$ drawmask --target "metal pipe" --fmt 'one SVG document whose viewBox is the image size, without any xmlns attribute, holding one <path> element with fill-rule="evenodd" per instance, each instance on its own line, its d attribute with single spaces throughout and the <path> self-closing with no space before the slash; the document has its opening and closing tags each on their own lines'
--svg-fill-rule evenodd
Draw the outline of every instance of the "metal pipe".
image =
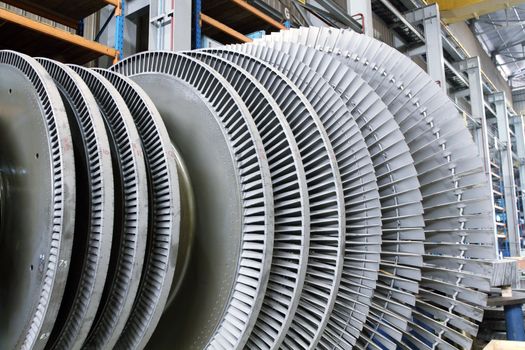
<svg viewBox="0 0 525 350">
<path fill-rule="evenodd" d="M 234 3 L 250 12 L 256 16 L 260 18 L 280 30 L 287 29 L 283 24 L 275 20 L 258 9 L 253 6 L 242 0 L 230 0 Z"/>
<path fill-rule="evenodd" d="M 52 37 L 87 49 L 113 58 L 118 57 L 119 53 L 117 50 L 93 41 L 86 39 L 82 37 L 51 26 L 43 23 L 38 22 L 11 12 L 4 9 L 0 9 L 0 18 L 7 21 Z"/>
<path fill-rule="evenodd" d="M 225 33 L 245 43 L 254 41 L 252 39 L 239 32 L 228 26 L 202 13 L 201 12 L 200 18 L 201 16 L 201 21 L 208 24 Z"/>
</svg>

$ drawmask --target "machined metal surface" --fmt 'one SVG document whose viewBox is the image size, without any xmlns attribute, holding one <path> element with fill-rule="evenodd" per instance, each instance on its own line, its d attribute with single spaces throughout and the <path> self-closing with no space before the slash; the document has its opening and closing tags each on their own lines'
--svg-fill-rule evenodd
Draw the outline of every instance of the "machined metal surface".
<svg viewBox="0 0 525 350">
<path fill-rule="evenodd" d="M 1 348 L 48 349 L 112 348 L 117 349 L 374 349 L 470 349 L 490 293 L 498 286 L 515 284 L 516 262 L 498 258 L 491 183 L 465 123 L 440 87 L 407 57 L 375 39 L 345 30 L 313 27 L 276 32 L 248 44 L 186 52 L 146 52 L 124 59 L 108 70 L 68 66 L 46 59 L 35 60 L 9 51 L 0 51 L 0 234 L 3 272 L 0 290 L 0 344 Z"/>
<path fill-rule="evenodd" d="M 473 335 L 477 333 L 477 327 L 466 319 L 476 314 L 462 308 L 460 293 L 452 293 L 434 282 L 430 288 L 428 281 L 448 282 L 470 289 L 486 290 L 488 275 L 475 275 L 473 259 L 491 260 L 496 257 L 493 223 L 489 220 L 492 207 L 485 176 L 476 148 L 455 107 L 426 74 L 405 56 L 378 42 L 349 32 L 330 29 L 301 29 L 282 35 L 274 35 L 273 39 L 301 43 L 329 53 L 340 59 L 371 85 L 389 107 L 406 138 L 418 172 L 423 196 L 426 240 L 424 257 L 432 260 L 423 270 L 421 288 L 424 292 L 433 293 L 430 299 L 419 299 L 416 304 L 418 308 L 409 324 L 406 342 L 411 345 L 430 346 L 435 343 L 444 346 L 470 346 L 472 340 L 448 325 L 455 327 Z M 428 312 L 442 322 L 436 322 L 427 316 Z M 429 328 L 422 327 L 421 324 L 430 324 Z M 478 310 L 480 305 L 473 304 Z"/>
<path fill-rule="evenodd" d="M 231 83 L 245 103 L 256 124 L 264 145 L 269 164 L 275 208 L 275 232 L 272 264 L 266 293 L 258 317 L 253 319 L 254 324 L 252 334 L 247 342 L 247 347 L 271 348 L 279 344 L 284 336 L 283 330 L 287 328 L 298 305 L 299 299 L 304 283 L 310 242 L 310 217 L 309 198 L 305 172 L 299 150 L 290 126 L 286 120 L 282 111 L 266 89 L 248 72 L 224 59 L 202 51 L 185 52 L 185 54 L 200 60 L 209 65 Z"/>
<path fill-rule="evenodd" d="M 252 73 L 270 92 L 283 109 L 297 140 L 307 175 L 311 174 L 314 179 L 322 179 L 325 184 L 320 195 L 310 197 L 312 231 L 310 237 L 310 250 L 305 282 L 297 309 L 281 343 L 281 347 L 304 347 L 313 346 L 318 340 L 320 333 L 327 321 L 327 316 L 333 308 L 343 271 L 346 215 L 341 208 L 344 203 L 344 195 L 341 176 L 337 166 L 336 153 L 330 142 L 329 136 L 319 116 L 310 103 L 287 77 L 266 63 L 254 57 L 228 50 L 212 49 L 206 51 L 225 58 Z M 300 137 L 305 127 L 311 133 L 316 133 L 320 159 L 310 162 L 306 161 L 311 153 L 311 142 L 309 134 L 306 142 Z M 305 106 L 303 110 L 284 108 L 293 104 Z M 319 186 L 307 177 L 307 184 L 312 187 Z M 323 171 L 325 175 L 320 175 L 319 168 Z M 330 203 L 328 194 L 333 197 Z M 308 120 L 310 125 L 304 125 Z M 296 129 L 295 124 L 301 127 Z"/>
<path fill-rule="evenodd" d="M 64 105 L 59 92 L 46 70 L 33 58 L 10 51 L 0 51 L 0 104 L 2 108 L 0 115 L 0 178 L 2 194 L 0 232 L 1 246 L 2 286 L 0 298 L 0 348 L 40 349 L 45 346 L 54 324 L 65 288 L 71 254 L 75 221 L 75 168 L 71 134 Z"/>
<path fill-rule="evenodd" d="M 72 248 L 74 252 L 69 263 L 69 272 L 66 285 L 67 294 L 57 302 L 60 306 L 58 316 L 48 340 L 49 345 L 53 346 L 59 342 L 57 338 L 63 331 L 68 319 L 68 315 L 77 294 L 84 293 L 89 293 L 89 287 L 92 276 L 90 271 L 99 271 L 102 280 L 108 265 L 113 232 L 113 212 L 114 198 L 113 175 L 110 147 L 103 120 L 94 97 L 80 76 L 67 66 L 52 60 L 40 58 L 39 62 L 47 71 L 53 79 L 61 95 L 66 109 L 73 138 L 73 146 L 75 157 L 77 195 L 76 200 L 75 234 Z"/>
<path fill-rule="evenodd" d="M 113 348 L 121 334 L 125 334 L 124 326 L 133 327 L 133 312 L 144 314 L 151 312 L 140 300 L 145 297 L 152 301 L 153 297 L 146 290 L 146 286 L 163 290 L 162 285 L 170 285 L 174 274 L 179 238 L 178 228 L 180 223 L 180 218 L 177 214 L 180 209 L 176 157 L 168 135 L 159 113 L 153 103 L 142 89 L 128 78 L 107 70 L 98 69 L 95 71 L 111 82 L 128 107 L 141 140 L 148 178 L 149 202 L 148 228 L 138 232 L 143 243 L 148 237 L 151 247 L 146 254 L 146 244 L 136 245 L 137 253 L 133 259 L 125 262 L 128 267 L 118 272 L 110 288 L 106 303 L 101 310 L 84 346 L 96 348 Z M 159 266 L 159 262 L 165 259 L 165 264 Z M 164 274 L 167 276 L 163 280 L 158 277 Z M 157 307 L 162 309 L 164 305 L 160 303 Z M 142 294 L 139 298 L 135 298 L 138 293 Z M 142 288 L 138 289 L 140 281 Z"/>
<path fill-rule="evenodd" d="M 113 281 L 116 273 L 122 269 L 132 269 L 133 261 L 140 249 L 144 250 L 145 239 L 138 234 L 144 232 L 147 219 L 147 193 L 145 169 L 139 138 L 126 105 L 120 96 L 108 81 L 98 74 L 80 66 L 70 66 L 86 83 L 98 104 L 108 132 L 111 151 L 114 155 L 113 159 L 115 197 L 114 206 L 114 216 L 115 220 L 112 234 L 111 251 L 110 259 L 104 258 L 104 266 L 95 264 L 91 261 L 84 265 L 81 273 L 86 274 L 73 300 L 63 328 L 57 337 L 56 348 L 80 348 L 84 343 L 97 314 L 98 308 L 106 302 L 107 294 L 104 290 L 112 285 L 105 280 Z M 132 258 L 132 262 L 125 261 Z M 109 249 L 107 243 L 105 249 Z"/>
<path fill-rule="evenodd" d="M 329 83 L 339 94 L 348 107 L 359 126 L 372 155 L 381 197 L 382 221 L 382 243 L 381 250 L 382 258 L 378 283 L 375 287 L 371 308 L 373 320 L 368 322 L 363 333 L 389 334 L 392 338 L 400 339 L 406 327 L 405 319 L 410 317 L 411 309 L 415 302 L 414 294 L 418 291 L 418 284 L 421 274 L 418 267 L 422 265 L 423 241 L 424 237 L 421 198 L 417 176 L 408 148 L 400 131 L 392 116 L 376 94 L 354 73 L 329 57 L 312 49 L 289 43 L 270 42 L 267 46 L 258 46 L 248 45 L 235 47 L 270 62 L 297 81 L 311 84 L 322 79 Z M 340 314 L 349 314 L 341 311 L 334 316 L 332 328 L 327 328 L 322 344 L 328 347 L 332 344 L 345 343 L 353 345 L 361 332 L 358 322 L 364 323 L 367 315 L 360 314 L 361 320 L 354 323 L 354 329 L 349 327 L 343 328 Z M 319 76 L 308 68 L 297 62 L 303 62 L 316 71 Z M 345 329 L 345 337 L 340 339 L 341 328 Z M 310 79 L 304 79 L 305 71 L 309 71 Z"/>
<path fill-rule="evenodd" d="M 324 84 L 329 83 L 339 94 L 342 100 L 348 107 L 360 128 L 373 160 L 380 192 L 382 213 L 383 231 L 381 252 L 382 258 L 378 284 L 372 289 L 374 294 L 371 307 L 375 321 L 367 324 L 364 333 L 371 331 L 382 337 L 383 332 L 399 340 L 406 327 L 405 319 L 410 317 L 421 274 L 419 268 L 422 264 L 423 242 L 424 238 L 421 196 L 415 168 L 407 146 L 397 124 L 377 95 L 353 72 L 337 61 L 327 57 L 321 52 L 291 43 L 269 42 L 265 45 L 252 45 L 234 46 L 236 48 L 266 60 L 285 72 L 306 89 L 310 85 L 320 85 L 319 81 L 324 79 Z M 340 345 L 345 344 L 354 345 L 368 314 L 366 309 L 359 314 L 360 319 L 352 321 L 353 327 L 344 327 L 344 316 L 350 314 L 343 308 L 334 314 L 332 326 L 328 328 L 321 342 L 322 346 Z M 303 62 L 319 73 L 314 72 L 299 62 Z M 345 337 L 340 337 L 341 329 L 344 329 Z"/>
<path fill-rule="evenodd" d="M 174 87 L 184 85 L 189 92 L 178 102 L 187 108 L 182 118 L 199 114 L 205 126 L 215 122 L 220 132 L 224 134 L 226 152 L 220 159 L 231 158 L 233 174 L 226 182 L 238 199 L 230 201 L 244 212 L 235 219 L 240 221 L 240 231 L 238 237 L 231 237 L 231 245 L 225 246 L 225 254 L 235 245 L 239 246 L 238 258 L 230 261 L 233 266 L 225 272 L 227 279 L 218 280 L 216 290 L 225 294 L 223 298 L 216 294 L 205 296 L 209 301 L 195 299 L 195 289 L 188 283 L 188 290 L 180 292 L 180 298 L 176 298 L 172 309 L 166 310 L 165 319 L 161 320 L 153 339 L 154 346 L 177 343 L 184 348 L 233 348 L 242 347 L 253 324 L 252 319 L 259 311 L 268 280 L 273 247 L 274 220 L 273 199 L 269 166 L 263 151 L 263 143 L 257 132 L 255 124 L 241 98 L 224 78 L 199 61 L 183 55 L 172 53 L 149 53 L 134 56 L 119 63 L 113 69 L 130 77 L 148 92 L 159 109 L 176 144 L 186 160 L 187 153 L 196 151 L 193 145 L 196 135 L 180 135 L 171 122 L 182 124 L 180 112 L 163 103 L 163 99 L 172 103 L 177 99 L 173 95 Z M 208 259 L 214 256 L 221 258 L 213 262 L 219 270 L 223 261 L 232 259 L 205 250 L 208 255 L 194 257 Z M 199 202 L 198 184 L 194 184 L 197 206 L 211 203 L 211 197 Z M 188 162 L 189 172 L 199 171 L 193 167 L 210 166 L 211 162 L 196 164 Z M 210 283 L 216 276 L 206 275 L 206 270 L 195 272 Z M 144 66 L 143 60 L 165 63 Z M 180 326 L 181 333 L 172 331 L 174 323 Z M 169 90 L 158 89 L 160 83 L 170 86 Z M 223 240 L 230 235 L 226 232 L 217 238 Z M 192 307 L 191 312 L 183 312 L 180 308 Z M 217 299 L 222 300 L 224 305 L 209 306 L 217 303 Z M 231 285 L 219 285 L 230 280 Z M 196 116 L 189 122 L 198 122 Z M 219 167 L 224 168 L 224 163 L 218 163 Z M 184 138 L 192 141 L 185 144 Z M 209 192 L 200 195 L 209 196 Z M 232 227 L 226 226 L 227 232 Z M 200 234 L 198 227 L 196 237 Z"/>
</svg>

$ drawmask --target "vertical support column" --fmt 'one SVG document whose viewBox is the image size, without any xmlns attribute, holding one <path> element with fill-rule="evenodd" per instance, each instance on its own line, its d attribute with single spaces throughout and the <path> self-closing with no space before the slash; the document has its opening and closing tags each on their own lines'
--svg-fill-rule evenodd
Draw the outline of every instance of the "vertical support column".
<svg viewBox="0 0 525 350">
<path fill-rule="evenodd" d="M 373 24 L 373 16 L 372 9 L 371 0 L 347 0 L 347 12 L 358 21 L 362 20 L 357 16 L 362 16 L 363 30 L 363 34 L 364 34 L 370 37 L 374 37 Z"/>
<path fill-rule="evenodd" d="M 173 30 L 173 50 L 178 51 L 191 50 L 191 39 L 192 17 L 192 2 L 187 0 L 171 0 L 172 4 L 174 8 L 174 17 L 172 21 L 174 21 Z"/>
<path fill-rule="evenodd" d="M 115 48 L 118 52 L 118 57 L 114 57 L 114 63 L 123 58 L 124 54 L 123 55 L 124 43 L 124 24 L 125 20 L 124 16 L 125 12 L 125 0 L 120 0 L 120 5 L 116 8 L 115 15 L 116 24 L 115 41 Z"/>
<path fill-rule="evenodd" d="M 424 27 L 427 67 L 427 72 L 432 78 L 443 90 L 446 94 L 447 90 L 444 67 L 443 50 L 442 42 L 441 25 L 439 10 L 437 3 L 431 5 L 417 9 L 411 12 L 406 15 L 407 20 L 415 24 L 422 22 Z"/>
<path fill-rule="evenodd" d="M 202 38 L 201 17 L 201 10 L 202 5 L 201 0 L 193 0 L 194 31 L 195 49 L 199 49 L 202 48 Z"/>
<path fill-rule="evenodd" d="M 505 92 L 498 92 L 489 96 L 489 101 L 494 103 L 497 122 L 498 138 L 504 145 L 500 151 L 504 191 L 506 218 L 507 216 L 507 237 L 509 241 L 510 252 L 511 256 L 520 256 L 520 237 L 516 193 L 516 188 L 515 184 L 512 153 L 508 115 L 505 96 Z"/>
<path fill-rule="evenodd" d="M 150 7 L 149 44 L 148 46 L 149 50 L 165 50 L 178 51 L 191 49 L 191 31 L 192 9 L 192 2 L 185 0 L 150 0 Z"/>
<path fill-rule="evenodd" d="M 491 169 L 491 165 L 488 141 L 488 134 L 487 123 L 484 104 L 484 99 L 482 82 L 479 57 L 475 56 L 467 59 L 459 63 L 459 67 L 461 71 L 467 72 L 468 76 L 470 101 L 472 117 L 478 124 L 478 125 L 473 136 L 479 150 L 481 158 L 482 158 L 485 172 L 490 177 Z"/>
<path fill-rule="evenodd" d="M 494 205 L 494 193 L 492 192 L 493 186 L 491 167 L 491 163 L 488 138 L 488 130 L 484 104 L 484 99 L 479 56 L 466 59 L 458 64 L 461 71 L 467 72 L 468 76 L 470 100 L 472 117 L 476 121 L 477 125 L 473 136 L 474 140 L 478 147 L 479 153 L 483 163 L 483 166 L 491 193 L 491 201 Z M 492 219 L 494 223 L 494 239 L 495 249 L 498 249 L 495 211 L 493 207 L 492 214 Z"/>
<path fill-rule="evenodd" d="M 525 134 L 523 118 L 522 116 L 517 116 L 513 118 L 514 129 L 514 133 L 516 140 L 516 149 L 517 155 L 519 159 L 519 174 L 520 186 L 519 190 L 521 194 L 521 206 L 525 212 Z"/>
</svg>

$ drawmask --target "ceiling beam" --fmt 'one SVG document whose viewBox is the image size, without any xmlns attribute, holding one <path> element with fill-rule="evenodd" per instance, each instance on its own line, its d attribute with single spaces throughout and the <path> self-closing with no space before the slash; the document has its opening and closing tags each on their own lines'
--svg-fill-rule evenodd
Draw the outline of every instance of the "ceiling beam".
<svg viewBox="0 0 525 350">
<path fill-rule="evenodd" d="M 481 35 L 491 33 L 500 30 L 507 30 L 512 28 L 516 28 L 520 27 L 521 29 L 525 25 L 525 21 L 517 21 L 509 22 L 509 24 L 490 23 L 490 21 L 484 21 L 480 20 L 476 22 L 479 22 L 489 24 L 494 26 L 493 28 L 485 29 L 487 30 L 477 31 L 474 33 L 477 35 Z"/>
<path fill-rule="evenodd" d="M 523 68 L 521 68 L 515 71 L 510 75 L 509 74 L 508 79 L 511 79 L 522 76 L 525 74 L 525 67 Z"/>
<path fill-rule="evenodd" d="M 497 63 L 497 66 L 502 66 L 511 64 L 523 61 L 525 60 L 525 57 L 514 57 L 512 61 L 509 61 L 501 63 Z"/>
<path fill-rule="evenodd" d="M 522 45 L 525 44 L 525 39 L 521 38 L 520 39 L 507 43 L 506 43 L 492 51 L 490 55 L 494 56 L 502 52 L 503 51 L 518 45 Z"/>
</svg>

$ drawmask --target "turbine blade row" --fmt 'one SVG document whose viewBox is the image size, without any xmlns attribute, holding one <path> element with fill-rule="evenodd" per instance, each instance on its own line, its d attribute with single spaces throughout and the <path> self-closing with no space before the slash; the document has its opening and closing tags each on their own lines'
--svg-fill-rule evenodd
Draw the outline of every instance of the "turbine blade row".
<svg viewBox="0 0 525 350">
<path fill-rule="evenodd" d="M 7 111 L 0 115 L 0 195 L 0 226 L 3 244 L 3 266 L 17 266 L 5 274 L 10 287 L 3 287 L 1 348 L 48 349 L 398 349 L 471 348 L 491 286 L 492 265 L 497 256 L 488 183 L 476 147 L 454 105 L 425 72 L 395 49 L 352 31 L 329 28 L 302 28 L 273 33 L 248 44 L 184 52 L 143 52 L 125 59 L 108 69 L 88 69 L 6 51 L 0 51 L 0 103 Z"/>
</svg>

